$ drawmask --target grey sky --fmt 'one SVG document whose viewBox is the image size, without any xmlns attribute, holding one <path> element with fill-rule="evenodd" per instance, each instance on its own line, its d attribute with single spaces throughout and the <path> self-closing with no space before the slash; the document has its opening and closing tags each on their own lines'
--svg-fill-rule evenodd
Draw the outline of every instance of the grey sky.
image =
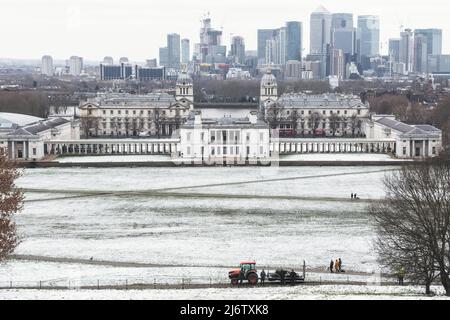
<svg viewBox="0 0 450 320">
<path fill-rule="evenodd" d="M 247 49 L 256 49 L 256 29 L 261 28 L 274 28 L 283 25 L 285 21 L 292 20 L 303 21 L 304 48 L 309 52 L 309 14 L 321 4 L 331 12 L 352 12 L 355 16 L 355 24 L 357 14 L 370 14 L 379 15 L 381 20 L 381 29 L 382 53 L 387 53 L 387 38 L 399 36 L 400 26 L 415 28 L 429 28 L 434 27 L 443 29 L 443 53 L 450 53 L 450 41 L 447 41 L 450 34 L 450 3 L 442 0 L 379 0 L 375 1 L 357 0 L 324 0 L 320 1 L 304 0 L 248 1 L 240 0 L 167 0 L 163 1 L 141 0 L 0 0 L 0 27 L 2 31 L 0 46 L 0 57 L 17 58 L 39 58 L 45 54 L 50 54 L 56 59 L 65 59 L 72 55 L 78 55 L 90 60 L 101 60 L 105 55 L 113 56 L 116 61 L 121 56 L 127 56 L 133 61 L 142 61 L 149 58 L 158 57 L 158 48 L 165 45 L 167 33 L 175 32 L 190 39 L 192 44 L 199 40 L 200 20 L 203 14 L 210 11 L 213 27 L 223 27 L 223 43 L 229 46 L 231 34 L 244 36 Z"/>
</svg>

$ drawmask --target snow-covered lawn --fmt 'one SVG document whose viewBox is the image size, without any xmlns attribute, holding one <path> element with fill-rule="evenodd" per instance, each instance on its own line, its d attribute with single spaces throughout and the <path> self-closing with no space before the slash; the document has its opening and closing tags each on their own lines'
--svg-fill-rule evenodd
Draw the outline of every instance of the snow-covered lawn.
<svg viewBox="0 0 450 320">
<path fill-rule="evenodd" d="M 85 163 L 108 162 L 146 162 L 161 161 L 165 161 L 170 160 L 170 156 L 160 155 L 114 155 L 109 156 L 72 156 L 74 157 L 69 156 L 65 157 L 57 158 L 53 161 L 64 163 Z"/>
<path fill-rule="evenodd" d="M 17 215 L 17 223 L 22 242 L 15 253 L 41 256 L 131 262 L 178 265 L 172 268 L 128 268 L 56 263 L 11 261 L 0 267 L 0 282 L 19 281 L 50 281 L 63 283 L 79 279 L 88 282 L 157 278 L 158 283 L 169 276 L 177 281 L 183 277 L 223 279 L 230 266 L 236 265 L 242 260 L 255 259 L 258 266 L 283 267 L 300 269 L 304 259 L 309 268 L 327 268 L 330 259 L 342 258 L 346 270 L 369 272 L 377 271 L 378 265 L 371 245 L 376 234 L 371 220 L 366 211 L 367 201 L 350 201 L 350 193 L 357 192 L 361 200 L 378 199 L 383 196 L 382 177 L 393 167 L 232 167 L 211 168 L 63 168 L 27 169 L 18 182 L 19 186 L 27 189 L 26 200 L 48 200 L 26 202 L 23 212 Z M 94 196 L 76 198 L 80 191 L 93 192 Z M 211 194 L 206 197 L 190 196 L 190 193 Z M 170 196 L 164 194 L 156 195 L 155 191 L 164 192 L 171 191 Z M 315 274 L 310 278 L 316 280 L 322 276 Z M 292 199 L 276 198 L 290 195 Z M 100 192 L 111 193 L 104 196 Z"/>
<path fill-rule="evenodd" d="M 218 300 L 226 299 L 227 300 L 304 300 L 310 299 L 314 300 L 321 299 L 343 299 L 347 300 L 352 299 L 396 299 L 402 300 L 413 299 L 450 299 L 442 295 L 443 291 L 441 287 L 433 287 L 433 289 L 438 295 L 429 297 L 424 295 L 424 289 L 421 287 L 376 286 L 359 286 L 333 285 L 311 286 L 306 286 L 286 287 L 231 288 L 217 289 L 213 288 L 203 289 L 186 289 L 142 290 L 29 290 L 0 290 L 0 299 L 10 300 L 11 299 L 20 299 L 31 300 L 38 299 L 42 300 L 51 299 L 92 299 L 101 300 L 108 299 L 125 300 L 148 299 L 157 300 L 161 299 L 170 300 L 201 300 L 205 299 Z"/>
<path fill-rule="evenodd" d="M 401 159 L 394 158 L 386 154 L 357 153 L 313 153 L 309 154 L 302 154 L 284 155 L 280 156 L 280 160 L 284 160 L 311 161 L 405 161 Z"/>
</svg>

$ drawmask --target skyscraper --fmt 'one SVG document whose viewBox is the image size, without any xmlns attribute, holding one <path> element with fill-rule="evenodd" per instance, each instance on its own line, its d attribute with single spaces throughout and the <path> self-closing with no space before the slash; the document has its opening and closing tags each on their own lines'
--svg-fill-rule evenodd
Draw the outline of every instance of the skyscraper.
<svg viewBox="0 0 450 320">
<path fill-rule="evenodd" d="M 326 45 L 331 43 L 331 16 L 330 12 L 326 9 L 320 5 L 311 15 L 310 20 L 310 54 L 322 54 L 326 53 Z"/>
<path fill-rule="evenodd" d="M 181 61 L 184 65 L 185 64 L 189 63 L 190 59 L 190 40 L 188 39 L 182 39 L 181 42 Z"/>
<path fill-rule="evenodd" d="M 345 54 L 349 55 L 353 55 L 355 51 L 355 42 L 356 30 L 354 27 L 353 14 L 349 13 L 336 13 L 332 14 L 331 35 L 331 41 L 333 49 L 340 49 Z"/>
<path fill-rule="evenodd" d="M 69 60 L 69 74 L 76 76 L 80 75 L 83 69 L 83 61 L 82 57 L 75 56 L 71 56 Z"/>
<path fill-rule="evenodd" d="M 275 39 L 274 38 L 277 33 L 277 29 L 258 29 L 257 32 L 257 46 L 258 64 L 264 64 L 266 60 L 266 46 L 267 40 Z"/>
<path fill-rule="evenodd" d="M 239 36 L 235 36 L 232 38 L 231 49 L 231 56 L 233 57 L 233 61 L 238 64 L 244 64 L 245 62 L 245 43 L 243 37 Z"/>
<path fill-rule="evenodd" d="M 42 58 L 41 63 L 41 74 L 49 76 L 53 76 L 54 71 L 53 66 L 53 61 L 52 57 L 48 55 L 44 55 Z"/>
<path fill-rule="evenodd" d="M 114 62 L 113 58 L 109 56 L 105 56 L 103 60 L 103 64 L 106 65 L 113 65 L 114 63 Z"/>
<path fill-rule="evenodd" d="M 442 30 L 440 29 L 415 29 L 414 33 L 417 35 L 422 35 L 426 37 L 427 41 L 427 53 L 430 54 L 434 55 L 438 55 L 442 54 Z"/>
<path fill-rule="evenodd" d="M 401 39 L 397 38 L 393 38 L 389 39 L 389 55 L 393 63 L 394 62 L 399 62 L 400 47 L 400 43 Z"/>
<path fill-rule="evenodd" d="M 172 33 L 167 35 L 167 42 L 168 64 L 168 68 L 172 68 L 178 70 L 180 69 L 180 35 L 175 33 Z"/>
<path fill-rule="evenodd" d="M 415 34 L 414 37 L 414 55 L 413 53 L 414 61 L 414 65 L 413 69 L 415 72 L 422 73 L 426 73 L 427 71 L 428 48 L 427 44 L 428 40 L 426 36 L 422 34 Z"/>
<path fill-rule="evenodd" d="M 413 33 L 411 29 L 406 29 L 399 35 L 401 36 L 399 52 L 399 62 L 404 63 L 405 65 L 405 71 L 407 72 L 411 72 L 413 71 L 414 63 L 414 37 Z"/>
<path fill-rule="evenodd" d="M 357 31 L 357 49 L 359 60 L 364 66 L 364 61 L 367 61 L 368 58 L 373 57 L 379 54 L 380 38 L 380 22 L 378 16 L 368 15 L 364 15 L 362 16 L 358 16 Z"/>
<path fill-rule="evenodd" d="M 287 21 L 286 24 L 286 50 L 285 59 L 286 61 L 293 60 L 301 61 L 302 57 L 302 23 L 297 21 Z"/>
</svg>

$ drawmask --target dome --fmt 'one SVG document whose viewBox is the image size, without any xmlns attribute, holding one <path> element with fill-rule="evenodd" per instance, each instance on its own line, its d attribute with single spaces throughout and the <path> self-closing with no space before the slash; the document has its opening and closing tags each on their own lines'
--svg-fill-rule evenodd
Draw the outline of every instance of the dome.
<svg viewBox="0 0 450 320">
<path fill-rule="evenodd" d="M 269 70 L 262 78 L 261 82 L 261 86 L 272 86 L 277 84 L 277 81 L 275 76 Z"/>
<path fill-rule="evenodd" d="M 330 13 L 324 6 L 320 5 L 313 13 L 327 14 L 331 14 Z"/>
<path fill-rule="evenodd" d="M 177 85 L 181 85 L 192 84 L 192 78 L 185 72 L 183 72 L 179 74 L 177 80 Z"/>
</svg>

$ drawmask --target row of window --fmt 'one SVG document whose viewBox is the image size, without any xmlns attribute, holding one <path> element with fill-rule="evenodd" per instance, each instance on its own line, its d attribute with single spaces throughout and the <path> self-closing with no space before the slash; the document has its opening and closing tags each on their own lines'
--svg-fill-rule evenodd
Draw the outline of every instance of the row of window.
<svg viewBox="0 0 450 320">
<path fill-rule="evenodd" d="M 336 115 L 341 115 L 341 110 L 333 111 L 334 110 L 329 110 L 329 115 L 338 114 Z M 302 110 L 299 112 L 296 110 L 292 112 L 295 114 L 301 113 L 299 114 L 304 115 L 306 112 L 305 110 Z M 315 111 L 318 113 L 323 115 L 327 115 L 327 110 L 322 110 L 321 112 L 319 111 Z M 344 115 L 348 115 L 348 111 L 347 110 L 343 110 L 342 114 Z M 313 113 L 312 110 L 308 110 L 307 109 L 307 114 L 310 115 Z M 361 109 L 358 109 L 356 114 L 359 115 L 361 115 Z M 287 110 L 285 114 L 290 115 L 291 113 L 291 111 Z"/>
<path fill-rule="evenodd" d="M 240 156 L 242 151 L 240 147 L 238 146 L 221 146 L 219 147 L 211 147 L 210 150 L 210 155 L 213 156 Z M 260 146 L 259 149 L 259 155 L 263 155 L 264 153 L 264 146 Z M 191 148 L 189 145 L 186 149 L 186 152 L 189 157 L 191 154 Z M 246 147 L 246 152 L 245 156 L 250 154 L 250 147 Z"/>
<path fill-rule="evenodd" d="M 138 110 L 140 111 L 135 110 L 131 110 L 130 114 L 130 110 L 124 110 L 124 114 L 127 115 L 131 114 L 135 115 L 141 115 L 141 116 L 145 114 L 144 110 Z M 171 115 L 176 114 L 187 114 L 188 110 L 179 110 L 173 111 L 175 110 L 169 110 L 169 114 Z M 147 110 L 146 115 L 151 115 L 155 113 L 151 110 Z M 88 109 L 88 115 L 92 115 L 93 114 L 93 110 L 92 109 Z M 106 115 L 108 114 L 107 110 L 102 110 L 102 115 Z M 109 110 L 109 115 L 113 115 L 115 114 L 114 110 Z M 160 114 L 165 115 L 166 115 L 166 110 L 161 110 Z M 116 110 L 118 115 L 122 115 L 122 110 Z"/>
<path fill-rule="evenodd" d="M 209 141 L 210 143 L 223 144 L 237 144 L 242 143 L 241 136 L 241 131 L 237 130 L 210 130 Z M 186 132 L 186 139 L 189 143 L 192 138 L 192 132 Z M 201 132 L 200 137 L 201 143 L 206 141 L 205 136 L 206 138 L 205 132 Z M 245 137 L 245 141 L 250 141 L 251 137 L 251 133 L 246 131 Z M 264 132 L 259 132 L 259 140 L 264 141 L 265 136 Z"/>
</svg>

